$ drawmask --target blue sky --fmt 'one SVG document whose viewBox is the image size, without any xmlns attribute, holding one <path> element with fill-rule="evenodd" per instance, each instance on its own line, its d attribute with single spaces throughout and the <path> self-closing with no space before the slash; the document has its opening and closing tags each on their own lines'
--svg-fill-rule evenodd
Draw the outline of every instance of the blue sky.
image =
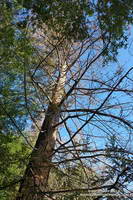
<svg viewBox="0 0 133 200">
<path fill-rule="evenodd" d="M 120 63 L 121 64 L 124 66 L 125 70 L 127 70 L 133 66 L 133 26 L 129 27 L 129 34 L 128 45 L 127 49 L 120 49 L 119 52 L 118 56 L 118 60 Z"/>
</svg>

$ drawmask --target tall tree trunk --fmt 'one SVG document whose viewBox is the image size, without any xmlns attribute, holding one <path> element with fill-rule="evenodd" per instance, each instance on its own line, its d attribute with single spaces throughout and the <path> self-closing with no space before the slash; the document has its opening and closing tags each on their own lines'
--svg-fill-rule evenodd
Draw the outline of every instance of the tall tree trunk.
<svg viewBox="0 0 133 200">
<path fill-rule="evenodd" d="M 57 129 L 53 126 L 59 122 L 60 105 L 59 107 L 59 105 L 61 101 L 64 96 L 64 91 L 66 76 L 67 66 L 68 65 L 64 64 L 61 69 L 59 78 L 53 94 L 52 101 L 49 105 L 39 135 L 32 153 L 30 161 L 27 167 L 24 175 L 23 180 L 20 186 L 16 200 L 39 200 L 43 199 L 42 192 L 46 191 L 47 186 L 48 182 L 49 173 L 52 166 L 52 156 L 54 152 L 57 130 Z"/>
</svg>

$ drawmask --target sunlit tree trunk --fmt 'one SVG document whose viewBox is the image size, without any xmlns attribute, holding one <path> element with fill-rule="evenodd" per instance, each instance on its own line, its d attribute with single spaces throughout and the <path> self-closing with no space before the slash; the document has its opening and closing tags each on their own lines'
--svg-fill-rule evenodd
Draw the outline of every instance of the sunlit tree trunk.
<svg viewBox="0 0 133 200">
<path fill-rule="evenodd" d="M 57 131 L 54 127 L 54 125 L 58 123 L 59 119 L 60 109 L 60 103 L 62 99 L 64 96 L 64 89 L 66 78 L 67 65 L 65 64 L 64 64 L 61 69 L 57 84 L 55 87 L 53 94 L 52 99 L 48 107 L 47 111 L 45 115 L 45 118 L 42 124 L 41 130 L 32 153 L 30 161 L 26 169 L 22 183 L 21 183 L 19 191 L 16 200 L 34 200 L 32 199 L 38 200 L 42 199 L 42 195 L 44 196 L 42 193 L 46 191 L 48 180 L 50 170 L 52 166 L 52 157 L 54 153 Z"/>
</svg>

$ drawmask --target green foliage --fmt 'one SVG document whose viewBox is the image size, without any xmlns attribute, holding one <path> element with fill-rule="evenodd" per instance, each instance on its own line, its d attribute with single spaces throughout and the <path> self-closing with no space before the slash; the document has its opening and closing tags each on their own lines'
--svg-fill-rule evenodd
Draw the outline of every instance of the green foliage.
<svg viewBox="0 0 133 200">
<path fill-rule="evenodd" d="M 49 30 L 51 29 L 55 32 L 63 35 L 69 39 L 73 38 L 77 40 L 81 40 L 87 37 L 87 32 L 86 19 L 85 15 L 89 13 L 93 13 L 91 8 L 87 6 L 86 1 L 82 0 L 82 1 L 71 0 L 67 1 L 63 1 L 59 0 L 53 1 L 45 0 L 47 1 L 38 0 L 40 1 L 28 1 L 26 0 L 22 2 L 20 1 L 17 2 L 22 3 L 23 6 L 28 9 L 32 9 L 33 13 L 33 19 L 32 17 L 33 23 L 33 25 L 36 19 L 40 22 L 36 25 L 41 26 L 41 23 L 45 23 L 48 26 Z"/>
<path fill-rule="evenodd" d="M 73 191 L 76 189 L 87 188 L 90 186 L 92 186 L 95 181 L 98 180 L 98 177 L 96 173 L 92 171 L 89 167 L 86 166 L 86 167 L 79 164 L 78 164 L 74 166 L 65 167 L 62 169 L 60 169 L 56 168 L 52 169 L 49 180 L 49 190 L 59 191 L 62 190 L 72 190 L 72 192 L 68 192 L 55 195 L 53 194 L 57 199 L 64 200 L 68 199 L 75 200 L 80 200 L 82 199 L 87 200 L 85 199 L 93 200 L 93 198 L 86 195 L 85 194 L 83 191 L 77 191 L 79 190 Z M 96 186 L 95 183 L 94 185 Z"/>
<path fill-rule="evenodd" d="M 115 60 L 117 53 L 118 49 L 122 47 L 126 47 L 127 43 L 128 35 L 128 25 L 133 24 L 133 0 L 124 1 L 118 0 L 113 0 L 104 1 L 106 0 L 91 1 L 81 0 L 83 1 L 71 0 L 66 1 L 58 0 L 54 1 L 44 0 L 46 1 L 38 0 L 40 1 L 32 0 L 23 0 L 25 1 L 18 0 L 18 3 L 22 5 L 23 7 L 27 9 L 27 13 L 32 9 L 32 13 L 30 19 L 30 20 L 35 30 L 38 27 L 42 27 L 43 24 L 47 25 L 48 29 L 54 31 L 58 37 L 60 34 L 69 40 L 80 41 L 84 40 L 90 37 L 93 32 L 98 30 L 99 34 L 101 34 L 101 38 L 104 45 L 108 45 L 108 47 L 104 53 L 104 56 L 106 56 L 106 61 Z M 24 23 L 27 21 L 29 23 L 28 19 L 25 18 Z M 23 24 L 23 20 L 21 23 Z"/>
<path fill-rule="evenodd" d="M 115 59 L 118 52 L 117 52 L 119 48 L 128 46 L 127 45 L 128 35 L 128 26 L 132 24 L 133 22 L 133 1 L 131 0 L 126 1 L 124 0 L 123 1 L 119 0 L 110 0 L 106 1 L 102 0 L 98 0 L 96 10 L 98 14 L 98 21 L 100 29 L 103 34 L 106 33 L 103 37 L 103 43 L 109 43 L 108 49 L 106 51 L 104 55 L 105 56 L 109 55 L 109 57 L 105 60 Z"/>
<path fill-rule="evenodd" d="M 10 200 L 14 199 L 16 193 L 18 188 L 18 184 L 14 184 L 14 182 L 19 181 L 22 177 L 24 170 L 28 160 L 28 155 L 30 152 L 26 145 L 21 137 L 17 137 L 13 135 L 15 134 L 7 134 L 9 135 L 0 134 L 0 152 L 1 156 L 0 163 L 0 199 L 3 200 Z M 5 187 L 8 185 L 10 185 L 9 187 Z"/>
<path fill-rule="evenodd" d="M 0 162 L 0 200 L 11 200 L 15 198 L 15 195 L 18 188 L 18 184 L 13 184 L 22 178 L 25 167 L 27 163 L 30 150 L 23 137 L 17 136 L 20 135 L 20 131 L 24 131 L 27 124 L 26 122 L 29 118 L 29 114 L 26 108 L 25 104 L 25 100 L 24 93 L 25 95 L 24 84 L 24 71 L 28 71 L 30 68 L 30 59 L 36 60 L 32 57 L 34 49 L 31 45 L 26 35 L 26 31 L 19 30 L 15 25 L 15 14 L 18 8 L 20 8 L 17 4 L 13 6 L 8 1 L 4 1 L 0 3 L 1 20 L 0 27 L 0 153 L 1 157 Z M 27 92 L 27 100 L 29 97 L 29 93 L 31 94 L 33 92 L 33 88 L 30 88 L 26 90 Z M 28 104 L 29 108 L 34 107 L 30 100 Z"/>
<path fill-rule="evenodd" d="M 133 177 L 133 167 L 132 156 L 128 154 L 128 151 L 126 152 L 124 147 L 122 148 L 119 147 L 117 142 L 118 140 L 117 136 L 113 135 L 108 138 L 107 151 L 107 159 L 111 164 L 111 168 L 108 166 L 105 171 L 107 177 L 109 177 L 113 180 L 117 180 L 115 187 L 111 189 L 113 189 L 118 191 L 119 190 L 124 192 L 124 189 L 127 188 L 128 188 L 128 184 L 132 183 Z M 122 137 L 121 140 L 122 142 Z M 114 151 L 111 151 L 112 150 Z M 117 176 L 117 179 L 116 178 Z M 125 198 L 126 200 L 126 197 Z"/>
<path fill-rule="evenodd" d="M 119 48 L 126 47 L 127 43 L 128 35 L 128 25 L 133 24 L 133 0 L 124 1 L 118 0 L 113 0 L 104 1 L 106 0 L 91 1 L 81 0 L 83 1 L 71 0 L 65 1 L 59 0 L 53 1 L 45 0 L 38 0 L 40 1 L 32 0 L 16 0 L 9 4 L 9 1 L 5 1 L 5 3 L 1 3 L 1 8 L 4 18 L 2 18 L 2 24 L 5 24 L 0 26 L 1 31 L 0 38 L 5 38 L 0 41 L 3 43 L 4 49 L 0 52 L 2 52 L 1 56 L 5 58 L 10 51 L 10 55 L 12 55 L 17 51 L 20 56 L 24 57 L 29 55 L 30 48 L 27 45 L 30 43 L 25 41 L 25 36 L 27 28 L 30 25 L 34 31 L 35 30 L 40 27 L 44 29 L 44 23 L 46 25 L 44 32 L 51 31 L 55 33 L 56 37 L 64 37 L 68 40 L 81 41 L 90 37 L 94 30 L 100 35 L 101 33 L 101 39 L 104 46 L 108 45 L 108 47 L 104 53 L 105 59 L 107 61 L 113 59 L 115 60 Z M 14 47 L 14 33 L 19 35 L 22 40 L 21 44 L 22 48 L 16 49 Z M 20 36 L 21 34 L 24 36 Z"/>
<path fill-rule="evenodd" d="M 28 89 L 26 86 L 27 78 L 27 74 L 36 62 L 36 59 L 34 55 L 34 47 L 32 46 L 27 34 L 26 30 L 20 30 L 16 27 L 15 22 L 16 18 L 15 18 L 17 10 L 21 8 L 17 5 L 9 6 L 7 5 L 8 1 L 4 1 L 3 3 L 0 3 L 0 9 L 2 14 L 0 28 L 0 86 L 0 115 L 1 119 L 0 124 L 0 129 L 2 133 L 6 133 L 10 130 L 17 132 L 16 128 L 12 122 L 11 118 L 16 122 L 20 130 L 24 130 L 26 125 L 26 120 L 29 119 L 29 114 L 26 107 L 26 102 L 25 92 L 27 96 L 28 105 L 29 109 L 35 108 L 35 102 L 33 106 L 33 100 L 29 100 L 30 96 L 35 96 L 33 94 L 35 91 L 31 85 Z M 34 117 L 34 112 L 33 115 Z"/>
</svg>

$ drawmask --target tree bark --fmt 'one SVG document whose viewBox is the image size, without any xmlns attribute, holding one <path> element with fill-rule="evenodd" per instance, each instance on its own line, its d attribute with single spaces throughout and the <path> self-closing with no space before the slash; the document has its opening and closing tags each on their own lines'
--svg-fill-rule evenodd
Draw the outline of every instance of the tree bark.
<svg viewBox="0 0 133 200">
<path fill-rule="evenodd" d="M 45 192 L 47 188 L 49 173 L 52 166 L 52 158 L 54 151 L 56 140 L 57 129 L 53 126 L 59 122 L 60 106 L 59 106 L 61 101 L 64 96 L 64 90 L 66 78 L 67 65 L 65 64 L 64 64 L 61 69 L 59 78 L 52 97 L 52 101 L 49 105 L 42 125 L 41 130 L 39 134 L 28 165 L 25 172 L 22 183 L 21 183 L 16 200 L 40 200 L 44 198 L 43 192 Z"/>
</svg>

